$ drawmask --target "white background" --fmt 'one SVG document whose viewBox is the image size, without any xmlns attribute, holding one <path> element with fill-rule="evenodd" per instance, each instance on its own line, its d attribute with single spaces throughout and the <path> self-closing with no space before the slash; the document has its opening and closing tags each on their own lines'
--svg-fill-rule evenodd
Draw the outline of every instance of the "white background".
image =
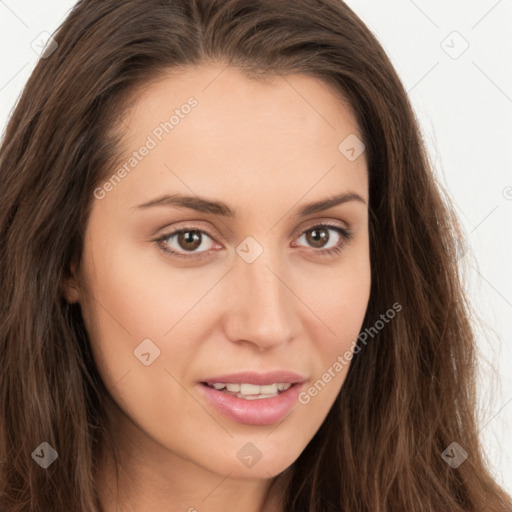
<svg viewBox="0 0 512 512">
<path fill-rule="evenodd" d="M 509 269 L 512 254 L 512 0 L 444 0 L 397 0 L 382 2 L 375 0 L 347 0 L 348 4 L 375 34 L 389 55 L 407 90 L 422 127 L 436 173 L 448 190 L 465 229 L 469 248 L 460 261 L 464 271 L 466 287 L 477 317 L 483 321 L 484 329 L 476 327 L 479 340 L 481 435 L 494 474 L 499 483 L 512 493 L 512 326 L 512 274 Z M 0 126 L 4 129 L 9 114 L 39 57 L 30 46 L 41 32 L 53 33 L 75 2 L 71 0 L 32 2 L 17 0 L 0 0 Z"/>
</svg>

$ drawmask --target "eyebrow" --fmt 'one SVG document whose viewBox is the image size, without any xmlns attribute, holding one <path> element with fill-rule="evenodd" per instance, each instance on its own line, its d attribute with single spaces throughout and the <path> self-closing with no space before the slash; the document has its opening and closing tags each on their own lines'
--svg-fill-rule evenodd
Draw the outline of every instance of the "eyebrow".
<svg viewBox="0 0 512 512">
<path fill-rule="evenodd" d="M 203 213 L 207 213 L 227 217 L 236 217 L 236 211 L 232 209 L 226 204 L 220 201 L 209 200 L 198 196 L 190 196 L 179 194 L 171 194 L 159 197 L 135 207 L 137 210 L 142 209 L 159 206 L 175 206 L 189 208 Z M 319 212 L 347 202 L 354 201 L 360 202 L 366 205 L 366 201 L 358 194 L 354 192 L 347 192 L 318 201 L 309 203 L 302 206 L 294 211 L 295 215 L 300 216 L 305 216 Z"/>
</svg>

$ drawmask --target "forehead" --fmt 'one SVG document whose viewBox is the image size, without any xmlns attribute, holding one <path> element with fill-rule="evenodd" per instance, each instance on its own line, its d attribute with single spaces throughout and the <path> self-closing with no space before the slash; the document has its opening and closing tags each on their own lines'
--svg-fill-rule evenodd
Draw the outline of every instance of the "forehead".
<svg viewBox="0 0 512 512">
<path fill-rule="evenodd" d="M 231 191 L 249 201 L 257 195 L 276 200 L 284 194 L 298 198 L 309 190 L 317 189 L 319 194 L 332 190 L 338 192 L 351 189 L 366 197 L 367 182 L 366 156 L 363 152 L 359 158 L 350 161 L 340 148 L 344 140 L 362 139 L 351 107 L 334 88 L 317 78 L 301 74 L 277 75 L 263 81 L 249 78 L 235 68 L 212 65 L 171 73 L 141 88 L 133 95 L 130 108 L 123 121 L 123 136 L 117 166 L 125 164 L 144 146 L 149 147 L 138 160 L 122 183 L 122 196 L 133 201 L 170 190 L 222 197 Z"/>
</svg>

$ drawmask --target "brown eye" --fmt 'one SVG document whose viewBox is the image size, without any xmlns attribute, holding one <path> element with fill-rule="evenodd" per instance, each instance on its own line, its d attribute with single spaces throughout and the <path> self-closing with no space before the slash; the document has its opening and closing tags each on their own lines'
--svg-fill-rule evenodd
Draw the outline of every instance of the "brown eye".
<svg viewBox="0 0 512 512">
<path fill-rule="evenodd" d="M 214 244 L 213 239 L 205 230 L 184 228 L 186 229 L 177 230 L 162 236 L 156 241 L 159 242 L 163 250 L 177 256 L 202 256 L 207 254 Z"/>
<path fill-rule="evenodd" d="M 320 224 L 304 231 L 297 241 L 304 239 L 303 242 L 312 249 L 314 253 L 320 256 L 334 256 L 340 253 L 344 247 L 352 238 L 354 234 L 352 230 L 337 225 L 327 224 Z M 298 246 L 295 241 L 292 246 Z"/>
<path fill-rule="evenodd" d="M 320 225 L 308 229 L 299 237 L 299 241 L 304 238 L 307 246 L 316 249 L 322 249 L 326 250 L 340 245 L 340 239 L 342 242 L 344 238 L 347 238 L 346 234 L 346 230 L 338 226 Z M 332 240 L 334 242 L 329 245 L 326 245 Z M 332 234 L 334 232 L 334 237 Z"/>
<path fill-rule="evenodd" d="M 202 241 L 202 237 L 199 231 L 184 231 L 179 233 L 178 232 L 177 241 L 178 245 L 185 250 L 192 251 L 196 249 L 200 246 Z"/>
<path fill-rule="evenodd" d="M 172 256 L 186 258 L 199 258 L 208 257 L 212 255 L 211 249 L 216 248 L 217 249 L 221 248 L 210 234 L 202 229 L 197 229 L 190 227 L 176 230 L 162 236 L 155 241 L 162 250 L 168 253 Z M 349 230 L 336 225 L 321 224 L 304 231 L 297 241 L 305 237 L 305 243 L 319 255 L 326 256 L 334 255 L 340 252 L 345 244 L 351 240 L 353 233 Z M 332 233 L 335 233 L 334 238 Z"/>
<path fill-rule="evenodd" d="M 328 234 L 329 229 L 324 227 L 318 227 L 311 229 L 306 232 L 306 239 L 309 244 L 313 247 L 317 248 L 321 248 L 328 242 L 330 237 L 329 232 Z"/>
</svg>

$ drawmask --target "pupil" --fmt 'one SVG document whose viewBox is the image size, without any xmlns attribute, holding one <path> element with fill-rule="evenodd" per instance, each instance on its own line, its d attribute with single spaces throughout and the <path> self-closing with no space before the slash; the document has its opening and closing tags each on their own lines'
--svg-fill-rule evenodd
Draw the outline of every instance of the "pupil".
<svg viewBox="0 0 512 512">
<path fill-rule="evenodd" d="M 307 235 L 308 241 L 314 247 L 321 247 L 328 241 L 329 237 L 327 230 L 324 227 L 319 229 L 314 229 L 310 231 L 310 235 Z"/>
<path fill-rule="evenodd" d="M 193 250 L 201 245 L 201 234 L 197 231 L 187 231 L 179 234 L 178 237 L 178 242 L 183 249 L 189 250 Z"/>
</svg>

